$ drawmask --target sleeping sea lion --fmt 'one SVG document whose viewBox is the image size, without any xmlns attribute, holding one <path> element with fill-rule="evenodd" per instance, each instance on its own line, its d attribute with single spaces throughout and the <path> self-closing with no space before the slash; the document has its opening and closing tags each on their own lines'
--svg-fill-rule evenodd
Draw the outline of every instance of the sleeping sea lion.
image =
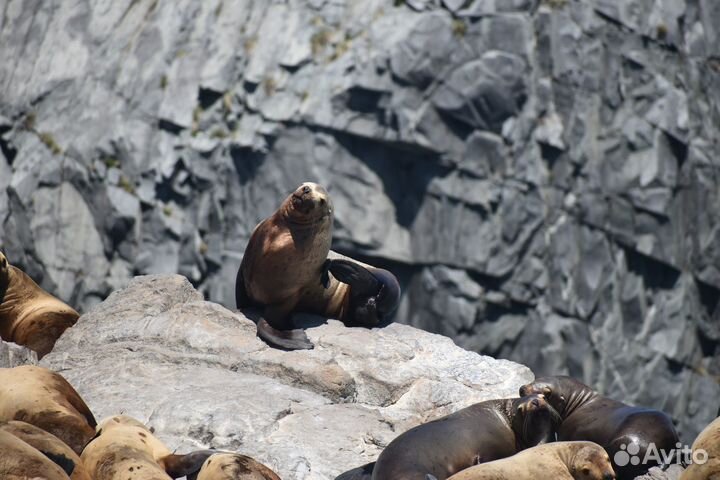
<svg viewBox="0 0 720 480">
<path fill-rule="evenodd" d="M 679 440 L 672 420 L 664 413 L 654 409 L 630 406 L 603 396 L 586 385 L 570 377 L 565 376 L 543 377 L 520 388 L 520 395 L 544 394 L 548 402 L 555 408 L 562 418 L 558 433 L 558 441 L 592 441 L 604 447 L 613 460 L 617 452 L 635 452 L 640 460 L 644 459 L 650 444 L 653 443 L 656 450 L 674 451 Z M 613 467 L 619 480 L 631 480 L 643 474 L 658 463 L 650 461 L 645 463 L 618 465 L 614 462 Z"/>
<path fill-rule="evenodd" d="M 614 480 L 615 476 L 607 452 L 600 446 L 592 442 L 559 442 L 536 446 L 518 453 L 510 457 L 486 463 L 471 467 L 451 476 L 449 480 L 530 480 L 541 479 L 564 480 Z"/>
<path fill-rule="evenodd" d="M 80 457 L 93 480 L 168 480 L 192 474 L 198 471 L 207 458 L 217 452 L 210 450 L 203 450 L 184 455 L 173 454 L 144 424 L 128 416 L 118 415 L 103 420 L 98 426 L 96 436 L 87 446 Z"/>
<path fill-rule="evenodd" d="M 522 398 L 493 400 L 478 403 L 436 420 L 415 427 L 398 436 L 382 451 L 374 465 L 370 464 L 342 474 L 338 479 L 407 480 L 444 480 L 456 473 L 477 464 L 507 457 L 529 447 L 553 441 L 559 417 L 540 394 Z"/>
<path fill-rule="evenodd" d="M 0 421 L 9 421 L 16 420 L 25 422 L 40 428 L 56 436 L 71 448 L 78 456 L 86 444 L 95 434 L 96 421 L 92 413 L 77 392 L 61 375 L 45 368 L 36 366 L 19 366 L 12 368 L 0 368 Z"/>
<path fill-rule="evenodd" d="M 258 306 L 263 308 L 262 318 L 258 322 L 258 336 L 271 345 L 289 350 L 314 348 L 303 330 L 293 329 L 292 312 L 306 312 L 339 319 L 349 326 L 376 326 L 395 310 L 399 301 L 400 287 L 394 274 L 330 252 L 333 221 L 333 209 L 331 200 L 324 187 L 307 181 L 290 194 L 276 212 L 257 226 L 250 237 L 236 280 L 236 302 L 238 308 Z"/>
<path fill-rule="evenodd" d="M 216 453 L 208 458 L 202 466 L 201 470 L 196 474 L 188 475 L 188 480 L 281 480 L 279 476 L 269 468 L 249 457 L 234 453 Z"/>
<path fill-rule="evenodd" d="M 680 476 L 680 480 L 720 480 L 720 418 L 717 418 L 703 429 L 692 444 L 692 449 L 693 455 L 692 462 Z"/>
<path fill-rule="evenodd" d="M 42 453 L 16 436 L 4 431 L 0 431 L 0 477 L 4 480 L 26 480 L 30 479 L 55 480 L 69 480 L 68 474 L 59 466 Z"/>
<path fill-rule="evenodd" d="M 79 316 L 76 311 L 38 286 L 27 274 L 10 264 L 4 254 L 0 252 L 0 336 L 3 340 L 16 343 L 27 347 L 37 352 L 39 359 L 51 351 L 55 343 L 65 330 L 75 324 Z"/>
<path fill-rule="evenodd" d="M 69 447 L 57 437 L 37 427 L 25 422 L 17 421 L 11 421 L 4 423 L 0 423 L 0 431 L 9 433 L 17 437 L 37 450 L 59 466 L 70 476 L 70 480 L 93 480 L 88 474 L 78 455 Z"/>
</svg>

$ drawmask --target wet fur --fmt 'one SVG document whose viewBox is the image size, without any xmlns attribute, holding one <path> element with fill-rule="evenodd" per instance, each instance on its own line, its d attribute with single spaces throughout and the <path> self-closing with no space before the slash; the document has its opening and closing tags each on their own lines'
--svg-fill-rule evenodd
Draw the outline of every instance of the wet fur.
<svg viewBox="0 0 720 480">
<path fill-rule="evenodd" d="M 426 474 L 443 480 L 464 469 L 480 463 L 507 457 L 524 448 L 551 441 L 554 437 L 553 416 L 545 413 L 551 409 L 543 400 L 539 402 L 539 408 L 526 408 L 537 396 L 518 399 L 491 400 L 473 405 L 447 416 L 418 426 L 400 435 L 383 450 L 374 466 L 372 480 L 426 480 Z M 532 432 L 531 438 L 524 437 L 528 432 Z"/>
</svg>

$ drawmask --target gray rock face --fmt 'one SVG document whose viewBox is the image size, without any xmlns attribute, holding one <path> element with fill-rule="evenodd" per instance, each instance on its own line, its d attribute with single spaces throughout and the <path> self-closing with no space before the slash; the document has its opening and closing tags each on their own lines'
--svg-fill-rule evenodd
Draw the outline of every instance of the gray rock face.
<svg viewBox="0 0 720 480">
<path fill-rule="evenodd" d="M 452 337 L 468 348 L 528 364 L 537 375 L 569 372 L 614 398 L 664 409 L 674 417 L 687 442 L 716 414 L 720 371 L 720 11 L 717 1 L 625 0 L 410 0 L 276 1 L 224 0 L 160 2 L 152 0 L 71 0 L 53 4 L 36 0 L 9 0 L 0 14 L 0 239 L 7 256 L 47 289 L 83 312 L 140 273 L 183 273 L 210 300 L 234 307 L 233 281 L 250 232 L 300 181 L 315 180 L 329 187 L 336 209 L 335 249 L 397 271 L 406 291 L 397 319 Z"/>
<path fill-rule="evenodd" d="M 0 368 L 11 368 L 22 365 L 34 364 L 38 364 L 37 354 L 33 351 L 14 343 L 7 342 L 0 340 Z"/>
<path fill-rule="evenodd" d="M 284 479 L 329 479 L 346 470 L 374 460 L 385 445 L 408 428 L 486 399 L 516 396 L 519 386 L 535 378 L 527 367 L 505 360 L 497 360 L 461 349 L 448 338 L 396 323 L 383 329 L 346 328 L 341 322 L 307 316 L 309 338 L 316 344 L 315 350 L 288 352 L 271 349 L 256 337 L 254 322 L 204 299 L 183 276 L 140 276 L 85 315 L 58 342 L 54 351 L 42 360 L 42 364 L 61 372 L 82 396 L 98 419 L 122 412 L 148 423 L 171 450 L 187 451 L 201 446 L 243 452 L 274 468 Z"/>
</svg>

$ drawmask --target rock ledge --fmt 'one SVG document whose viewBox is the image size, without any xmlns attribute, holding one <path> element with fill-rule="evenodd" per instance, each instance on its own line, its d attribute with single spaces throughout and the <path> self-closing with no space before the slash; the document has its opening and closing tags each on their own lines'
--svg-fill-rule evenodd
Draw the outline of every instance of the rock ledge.
<svg viewBox="0 0 720 480">
<path fill-rule="evenodd" d="M 341 322 L 305 316 L 309 337 L 317 347 L 311 351 L 286 352 L 270 349 L 255 336 L 255 324 L 243 315 L 206 301 L 182 275 L 136 277 L 127 288 L 116 292 L 84 316 L 59 339 L 53 352 L 40 363 L 61 372 L 78 390 L 98 418 L 123 412 L 148 423 L 168 446 L 181 452 L 202 446 L 239 451 L 267 464 L 285 479 L 329 479 L 346 470 L 374 459 L 388 442 L 407 428 L 482 400 L 516 395 L 518 386 L 534 378 L 529 368 L 506 360 L 497 360 L 461 349 L 448 338 L 398 324 L 375 330 L 345 327 Z"/>
</svg>

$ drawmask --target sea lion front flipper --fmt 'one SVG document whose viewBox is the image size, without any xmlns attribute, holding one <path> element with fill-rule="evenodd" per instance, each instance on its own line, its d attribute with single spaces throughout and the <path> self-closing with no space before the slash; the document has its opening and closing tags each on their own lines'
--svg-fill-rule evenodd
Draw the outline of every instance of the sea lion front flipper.
<svg viewBox="0 0 720 480">
<path fill-rule="evenodd" d="M 322 268 L 321 279 L 321 283 L 325 289 L 329 288 L 330 284 L 329 268 L 332 262 L 330 259 L 326 259 L 324 263 Z"/>
<path fill-rule="evenodd" d="M 182 455 L 172 454 L 162 458 L 161 462 L 167 474 L 174 479 L 190 475 L 199 471 L 206 460 L 218 451 L 212 450 L 201 450 Z"/>
<path fill-rule="evenodd" d="M 76 467 L 75 463 L 73 460 L 62 454 L 38 449 L 40 452 L 48 458 L 65 471 L 68 476 L 71 477 Z"/>
<path fill-rule="evenodd" d="M 262 317 L 257 324 L 257 333 L 259 337 L 269 345 L 278 348 L 289 350 L 314 349 L 314 346 L 302 329 L 280 330 L 273 327 Z"/>
<path fill-rule="evenodd" d="M 368 269 L 357 263 L 348 260 L 339 259 L 331 261 L 329 268 L 330 271 L 336 279 L 351 286 L 353 296 L 362 296 L 375 295 L 379 292 L 381 285 L 377 279 Z"/>
</svg>

